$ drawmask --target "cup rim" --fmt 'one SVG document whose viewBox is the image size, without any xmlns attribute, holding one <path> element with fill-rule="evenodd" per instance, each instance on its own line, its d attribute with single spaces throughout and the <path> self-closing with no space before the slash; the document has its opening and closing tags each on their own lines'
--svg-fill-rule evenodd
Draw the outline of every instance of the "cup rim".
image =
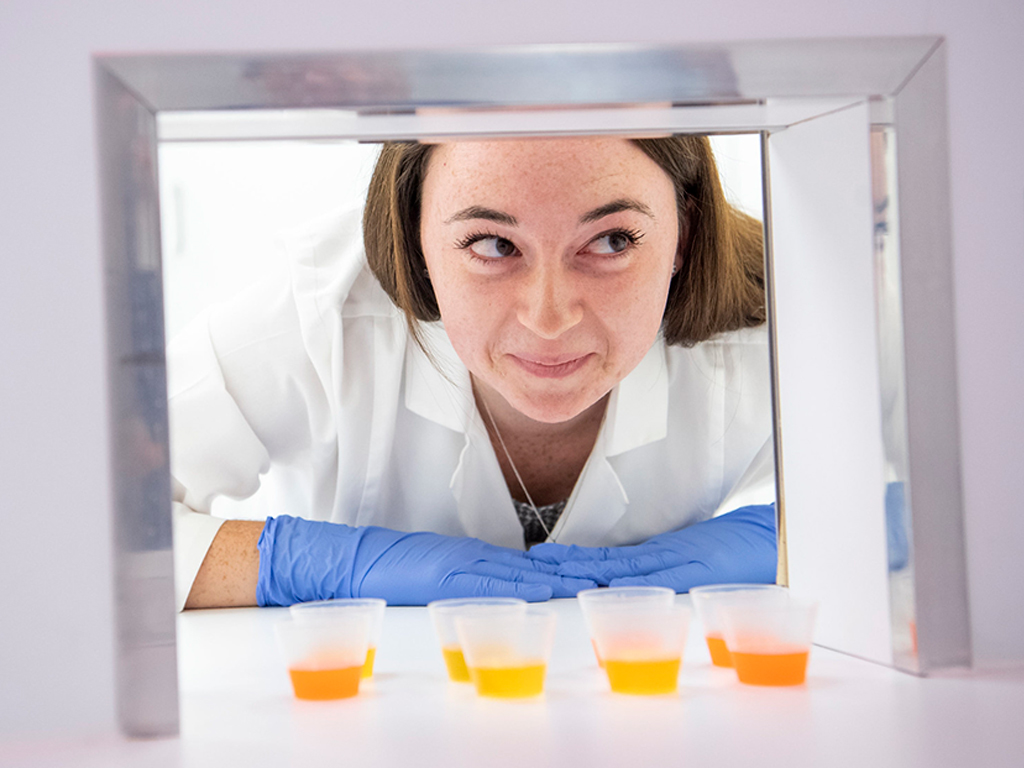
<svg viewBox="0 0 1024 768">
<path fill-rule="evenodd" d="M 520 598 L 508 597 L 468 597 L 464 598 L 448 598 L 429 602 L 426 607 L 431 614 L 448 614 L 463 608 L 492 606 L 493 607 L 528 605 L 527 601 Z"/>
<path fill-rule="evenodd" d="M 778 584 L 744 583 L 724 583 L 720 584 L 711 584 L 694 587 L 689 590 L 690 596 L 709 596 L 719 593 L 726 594 L 746 591 L 755 592 L 765 592 L 784 591 L 788 592 L 789 588 Z"/>
<path fill-rule="evenodd" d="M 378 598 L 330 598 L 327 599 L 294 603 L 289 607 L 289 611 L 303 611 L 327 608 L 354 609 L 362 608 L 376 610 L 383 610 L 387 605 L 386 599 Z"/>
<path fill-rule="evenodd" d="M 600 587 L 582 590 L 576 594 L 577 599 L 584 602 L 592 598 L 596 598 L 604 600 L 625 599 L 630 596 L 639 597 L 643 595 L 654 597 L 664 596 L 674 598 L 677 593 L 672 588 L 656 586 L 641 586 Z"/>
</svg>

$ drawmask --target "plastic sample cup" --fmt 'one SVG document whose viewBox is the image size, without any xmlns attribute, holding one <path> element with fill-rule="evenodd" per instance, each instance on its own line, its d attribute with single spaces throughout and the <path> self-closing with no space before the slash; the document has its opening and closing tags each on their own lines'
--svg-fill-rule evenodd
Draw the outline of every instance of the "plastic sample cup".
<svg viewBox="0 0 1024 768">
<path fill-rule="evenodd" d="M 598 649 L 593 630 L 591 616 L 604 611 L 617 611 L 633 608 L 640 605 L 647 605 L 668 607 L 675 604 L 675 592 L 669 588 L 657 587 L 638 587 L 618 587 L 590 589 L 579 592 L 577 596 L 591 640 L 592 645 L 599 666 L 604 667 L 604 663 Z"/>
<path fill-rule="evenodd" d="M 290 612 L 294 620 L 300 622 L 318 620 L 337 615 L 341 618 L 340 611 L 364 611 L 370 616 L 370 631 L 367 651 L 362 673 L 364 679 L 372 676 L 377 648 L 380 640 L 386 603 L 384 599 L 372 598 L 359 598 L 347 599 L 341 598 L 327 600 L 298 603 L 291 606 Z"/>
<path fill-rule="evenodd" d="M 455 626 L 455 618 L 460 615 L 483 611 L 492 612 L 526 612 L 527 602 L 517 598 L 484 597 L 482 598 L 461 598 L 441 600 L 430 602 L 427 607 L 436 631 L 450 680 L 454 682 L 472 682 Z"/>
<path fill-rule="evenodd" d="M 365 611 L 354 611 L 349 613 L 301 620 L 294 619 L 277 624 L 276 631 L 285 659 L 296 698 L 309 700 L 326 700 L 346 698 L 357 695 L 366 659 L 371 625 L 371 615 Z"/>
<path fill-rule="evenodd" d="M 543 691 L 547 665 L 554 639 L 556 615 L 550 608 L 529 606 L 524 611 L 475 611 L 455 616 L 455 625 L 469 674 L 478 694 L 482 696 L 502 698 L 520 698 L 540 695 Z"/>
<path fill-rule="evenodd" d="M 818 603 L 791 598 L 783 600 L 758 601 L 737 601 L 724 604 L 720 609 L 726 641 L 740 682 L 753 685 L 774 686 L 798 685 L 804 683 Z"/>
<path fill-rule="evenodd" d="M 673 604 L 667 605 L 642 601 L 632 606 L 623 606 L 616 610 L 600 610 L 591 615 L 592 636 L 613 692 L 638 695 L 670 694 L 676 692 L 690 616 L 689 608 Z"/>
<path fill-rule="evenodd" d="M 719 607 L 731 601 L 742 600 L 787 600 L 788 592 L 784 587 L 766 584 L 719 584 L 691 588 L 690 593 L 694 607 L 703 626 L 705 639 L 714 665 L 721 667 L 733 667 L 732 659 L 724 637 L 724 632 L 719 612 Z"/>
</svg>

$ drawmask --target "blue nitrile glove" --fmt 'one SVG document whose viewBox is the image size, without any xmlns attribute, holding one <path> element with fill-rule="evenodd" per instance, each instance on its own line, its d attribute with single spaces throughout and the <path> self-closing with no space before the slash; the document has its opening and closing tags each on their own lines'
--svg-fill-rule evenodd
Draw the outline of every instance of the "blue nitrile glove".
<svg viewBox="0 0 1024 768">
<path fill-rule="evenodd" d="M 716 583 L 774 583 L 778 564 L 774 505 L 743 507 L 723 515 L 671 532 L 655 536 L 643 544 L 633 546 L 592 548 L 554 544 L 538 544 L 527 553 L 529 557 L 557 566 L 560 574 L 567 577 L 593 579 L 603 586 L 664 586 L 685 593 L 692 587 Z"/>
<path fill-rule="evenodd" d="M 890 571 L 897 571 L 903 569 L 910 560 L 910 547 L 907 527 L 905 497 L 905 486 L 903 482 L 889 482 L 886 487 L 885 503 L 887 538 L 888 564 Z"/>
<path fill-rule="evenodd" d="M 384 598 L 390 605 L 423 605 L 432 600 L 455 597 L 508 596 L 534 601 L 573 596 L 580 590 L 596 586 L 591 580 L 560 577 L 552 566 L 526 557 L 524 552 L 491 545 L 478 539 L 452 537 L 428 532 L 406 533 L 378 527 L 354 527 L 287 516 L 268 518 L 258 542 L 260 558 L 257 587 L 257 602 L 260 606 L 283 605 L 329 598 L 370 597 Z"/>
</svg>

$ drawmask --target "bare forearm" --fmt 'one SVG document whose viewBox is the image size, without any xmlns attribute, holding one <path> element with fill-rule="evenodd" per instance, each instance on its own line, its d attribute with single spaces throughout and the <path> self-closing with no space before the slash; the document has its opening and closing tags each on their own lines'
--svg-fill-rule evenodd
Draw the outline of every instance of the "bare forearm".
<svg viewBox="0 0 1024 768">
<path fill-rule="evenodd" d="M 222 523 L 195 578 L 184 609 L 250 606 L 256 605 L 256 591 L 259 563 L 257 544 L 264 525 L 263 521 L 228 521 Z"/>
</svg>

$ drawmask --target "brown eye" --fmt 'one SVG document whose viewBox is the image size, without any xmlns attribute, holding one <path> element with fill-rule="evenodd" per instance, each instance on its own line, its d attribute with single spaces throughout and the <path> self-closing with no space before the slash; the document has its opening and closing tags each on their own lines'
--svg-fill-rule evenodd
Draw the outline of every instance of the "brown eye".
<svg viewBox="0 0 1024 768">
<path fill-rule="evenodd" d="M 478 239 L 469 246 L 470 251 L 476 256 L 485 259 L 498 259 L 510 256 L 515 255 L 516 251 L 515 245 L 509 240 L 505 238 L 491 236 Z"/>
<path fill-rule="evenodd" d="M 639 242 L 639 237 L 623 230 L 608 233 L 595 238 L 588 246 L 588 251 L 601 255 L 615 255 L 620 254 L 626 251 L 632 246 Z"/>
<path fill-rule="evenodd" d="M 622 233 L 615 233 L 608 236 L 607 239 L 608 245 L 612 252 L 620 252 L 626 249 L 630 243 L 627 237 Z"/>
</svg>

